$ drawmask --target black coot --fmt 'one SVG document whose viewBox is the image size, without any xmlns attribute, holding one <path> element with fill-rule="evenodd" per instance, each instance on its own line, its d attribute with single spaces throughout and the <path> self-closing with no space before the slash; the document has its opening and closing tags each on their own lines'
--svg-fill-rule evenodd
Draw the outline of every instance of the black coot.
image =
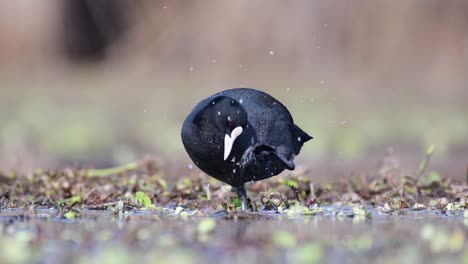
<svg viewBox="0 0 468 264">
<path fill-rule="evenodd" d="M 246 202 L 246 192 L 244 186 L 245 182 L 261 180 L 277 175 L 286 169 L 291 170 L 295 169 L 294 157 L 298 155 L 303 144 L 313 138 L 293 123 L 293 119 L 287 108 L 277 100 L 268 94 L 258 90 L 246 88 L 236 88 L 217 93 L 198 103 L 183 123 L 181 134 L 183 144 L 192 161 L 203 171 L 209 175 L 236 188 L 244 210 Z"/>
</svg>

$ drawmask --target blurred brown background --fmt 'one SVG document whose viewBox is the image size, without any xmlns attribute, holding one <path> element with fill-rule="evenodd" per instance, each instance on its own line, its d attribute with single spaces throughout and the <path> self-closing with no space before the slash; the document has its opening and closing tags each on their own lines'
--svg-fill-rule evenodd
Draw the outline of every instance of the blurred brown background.
<svg viewBox="0 0 468 264">
<path fill-rule="evenodd" d="M 108 166 L 138 159 L 147 153 L 160 155 L 168 166 L 181 167 L 176 173 L 188 172 L 189 161 L 182 149 L 179 133 L 181 121 L 198 101 L 219 90 L 236 87 L 253 87 L 269 92 L 287 105 L 299 125 L 316 138 L 304 148 L 300 163 L 310 168 L 317 177 L 345 176 L 360 168 L 372 169 L 390 149 L 409 170 L 415 171 L 428 145 L 436 144 L 433 167 L 447 176 L 463 178 L 468 160 L 468 107 L 466 101 L 468 97 L 468 2 L 463 0 L 357 1 L 285 1 L 273 0 L 251 1 L 211 1 L 48 0 L 44 1 L 4 1 L 0 3 L 0 170 L 70 165 L 75 163 L 85 166 Z"/>
</svg>

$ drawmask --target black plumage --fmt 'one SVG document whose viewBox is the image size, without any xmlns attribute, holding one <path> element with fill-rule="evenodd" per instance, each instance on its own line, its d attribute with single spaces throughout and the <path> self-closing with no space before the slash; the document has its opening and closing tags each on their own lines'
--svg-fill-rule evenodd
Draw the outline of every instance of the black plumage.
<svg viewBox="0 0 468 264">
<path fill-rule="evenodd" d="M 291 170 L 295 169 L 294 157 L 298 155 L 303 144 L 313 138 L 294 124 L 292 116 L 284 105 L 268 94 L 258 90 L 246 88 L 236 88 L 217 93 L 199 102 L 184 121 L 181 134 L 183 144 L 192 161 L 203 171 L 209 175 L 236 188 L 245 208 L 246 193 L 243 184 L 250 181 L 257 181 L 277 175 L 286 169 Z"/>
</svg>

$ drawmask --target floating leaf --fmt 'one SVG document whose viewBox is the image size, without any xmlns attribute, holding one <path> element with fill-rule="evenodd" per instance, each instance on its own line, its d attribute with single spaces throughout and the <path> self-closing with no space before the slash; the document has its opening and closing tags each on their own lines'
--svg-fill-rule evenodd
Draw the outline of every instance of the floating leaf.
<svg viewBox="0 0 468 264">
<path fill-rule="evenodd" d="M 287 213 L 288 216 L 303 215 L 315 215 L 315 214 L 323 212 L 322 208 L 320 207 L 316 204 L 310 208 L 301 204 L 297 202 L 292 205 L 286 210 L 283 209 L 284 212 Z"/>
<path fill-rule="evenodd" d="M 426 209 L 426 205 L 425 207 L 424 205 L 419 203 L 415 203 L 412 209 L 412 210 L 417 211 L 423 210 Z"/>
<path fill-rule="evenodd" d="M 320 207 L 316 204 L 314 204 L 310 209 L 309 207 L 309 211 L 305 214 L 310 215 L 315 215 L 315 214 L 323 212 L 322 208 Z"/>
<path fill-rule="evenodd" d="M 63 216 L 67 219 L 68 219 L 72 220 L 76 218 L 76 213 L 72 211 L 68 211 L 70 212 L 66 212 Z"/>
<path fill-rule="evenodd" d="M 361 216 L 370 217 L 370 212 L 366 210 L 364 206 L 354 206 L 352 207 L 353 211 L 353 215 L 357 216 Z"/>
<path fill-rule="evenodd" d="M 289 207 L 289 209 L 285 210 L 288 216 L 300 215 L 305 214 L 305 213 L 308 209 L 308 208 L 299 203 L 295 203 L 295 204 Z"/>
<path fill-rule="evenodd" d="M 376 209 L 381 213 L 388 214 L 396 210 L 390 206 L 389 203 L 386 203 L 382 206 L 380 206 Z"/>
<path fill-rule="evenodd" d="M 174 214 L 177 215 L 184 211 L 185 209 L 183 207 L 179 206 L 177 206 L 175 210 Z"/>
</svg>

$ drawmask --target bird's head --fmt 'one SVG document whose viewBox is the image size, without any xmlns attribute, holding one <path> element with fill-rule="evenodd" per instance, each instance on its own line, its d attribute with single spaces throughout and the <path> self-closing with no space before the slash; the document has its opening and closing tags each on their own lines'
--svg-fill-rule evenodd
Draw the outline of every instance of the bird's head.
<svg viewBox="0 0 468 264">
<path fill-rule="evenodd" d="M 239 102 L 233 99 L 226 97 L 221 97 L 218 101 L 214 101 L 211 103 L 215 102 L 214 108 L 215 110 L 215 122 L 220 131 L 224 131 L 224 160 L 227 160 L 232 150 L 237 138 L 242 135 L 246 128 L 248 122 L 247 118 L 247 114 L 244 109 Z"/>
<path fill-rule="evenodd" d="M 219 135 L 224 139 L 224 150 L 223 159 L 226 160 L 229 156 L 238 137 L 245 134 L 248 124 L 247 114 L 240 102 L 231 98 L 223 96 L 219 96 L 208 102 L 208 103 L 195 119 L 195 123 L 199 126 L 208 127 L 213 131 L 218 131 Z"/>
</svg>

